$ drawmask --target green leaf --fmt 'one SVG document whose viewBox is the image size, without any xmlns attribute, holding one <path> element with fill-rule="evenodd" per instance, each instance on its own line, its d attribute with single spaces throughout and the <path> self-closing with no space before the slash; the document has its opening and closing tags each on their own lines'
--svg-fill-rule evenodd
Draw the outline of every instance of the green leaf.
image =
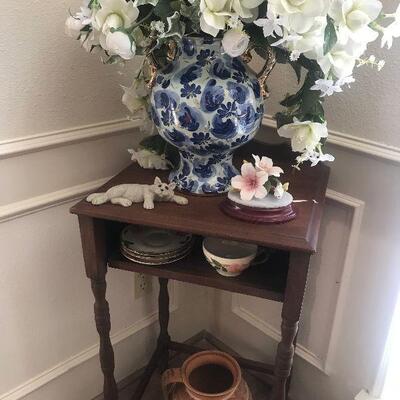
<svg viewBox="0 0 400 400">
<path fill-rule="evenodd" d="M 162 19 L 166 19 L 167 17 L 172 15 L 175 11 L 172 9 L 170 0 L 159 0 L 157 4 L 154 9 L 154 11 L 155 15 L 156 15 Z"/>
<path fill-rule="evenodd" d="M 277 128 L 279 129 L 281 126 L 289 124 L 293 122 L 293 116 L 289 114 L 281 112 L 279 112 L 275 114 L 275 117 L 274 117 L 277 122 Z"/>
<path fill-rule="evenodd" d="M 154 152 L 160 155 L 164 154 L 165 152 L 166 142 L 160 135 L 156 134 L 145 138 L 139 143 L 140 148 L 143 148 Z"/>
<path fill-rule="evenodd" d="M 185 27 L 184 23 L 180 21 L 180 16 L 179 12 L 176 11 L 172 16 L 168 17 L 167 16 L 168 29 L 164 36 L 165 38 L 172 37 L 182 38 L 183 34 L 184 36 Z"/>
<path fill-rule="evenodd" d="M 324 38 L 324 42 L 323 51 L 324 55 L 326 54 L 333 48 L 337 41 L 337 35 L 333 19 L 328 16 L 327 17 L 327 24 L 325 29 Z"/>
<path fill-rule="evenodd" d="M 301 79 L 301 72 L 302 66 L 298 63 L 295 61 L 290 61 L 289 63 L 293 69 L 295 73 L 297 78 L 297 82 L 300 83 Z"/>
</svg>

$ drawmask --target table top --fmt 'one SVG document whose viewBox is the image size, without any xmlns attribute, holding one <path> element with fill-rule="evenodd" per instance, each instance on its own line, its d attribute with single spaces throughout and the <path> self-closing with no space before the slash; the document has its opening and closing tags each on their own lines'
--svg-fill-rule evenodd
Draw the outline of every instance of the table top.
<svg viewBox="0 0 400 400">
<path fill-rule="evenodd" d="M 113 221 L 175 230 L 205 236 L 215 236 L 239 241 L 255 243 L 262 246 L 292 251 L 312 253 L 316 251 L 319 230 L 329 175 L 329 168 L 324 165 L 314 167 L 304 166 L 300 172 L 292 168 L 293 156 L 286 146 L 271 146 L 254 140 L 248 145 L 243 147 L 235 158 L 235 164 L 239 167 L 243 159 L 252 160 L 251 154 L 266 155 L 274 159 L 274 163 L 282 167 L 286 173 L 282 177 L 281 182 L 290 182 L 289 191 L 296 200 L 302 200 L 294 205 L 297 215 L 295 219 L 289 222 L 281 224 L 257 224 L 234 219 L 224 214 L 219 208 L 220 203 L 225 199 L 227 195 L 215 196 L 203 196 L 187 195 L 190 203 L 186 206 L 181 206 L 171 203 L 156 203 L 154 210 L 145 210 L 141 204 L 134 204 L 130 207 L 126 208 L 108 203 L 100 206 L 95 206 L 83 200 L 71 208 L 71 213 L 83 216 Z M 126 183 L 133 183 L 152 184 L 155 176 L 159 176 L 163 181 L 167 181 L 168 171 L 144 170 L 136 164 L 132 164 L 95 192 L 103 192 L 115 185 Z"/>
</svg>

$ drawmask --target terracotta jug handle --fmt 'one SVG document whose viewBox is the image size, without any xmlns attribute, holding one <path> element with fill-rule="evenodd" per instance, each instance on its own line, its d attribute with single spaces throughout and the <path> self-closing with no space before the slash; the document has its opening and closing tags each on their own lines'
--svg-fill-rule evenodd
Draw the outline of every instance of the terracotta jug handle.
<svg viewBox="0 0 400 400">
<path fill-rule="evenodd" d="M 170 386 L 175 384 L 178 383 L 183 383 L 183 379 L 182 375 L 181 370 L 180 368 L 173 368 L 175 369 L 170 369 L 164 372 L 161 379 L 163 395 L 164 396 L 164 400 L 169 400 L 174 386 L 173 385 L 170 389 Z"/>
<path fill-rule="evenodd" d="M 256 73 L 258 81 L 259 81 L 261 89 L 261 95 L 263 96 L 264 100 L 269 97 L 269 94 L 266 82 L 270 74 L 275 66 L 277 61 L 276 56 L 274 49 L 270 45 L 265 49 L 267 54 L 265 63 L 263 67 L 259 73 Z M 241 57 L 242 61 L 248 65 L 252 60 L 252 56 L 251 51 L 255 48 L 249 48 Z"/>
</svg>

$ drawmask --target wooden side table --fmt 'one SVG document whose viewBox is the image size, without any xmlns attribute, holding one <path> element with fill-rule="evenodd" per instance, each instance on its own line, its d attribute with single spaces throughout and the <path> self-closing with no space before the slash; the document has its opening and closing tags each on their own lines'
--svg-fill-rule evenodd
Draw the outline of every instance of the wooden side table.
<svg viewBox="0 0 400 400">
<path fill-rule="evenodd" d="M 171 279 L 254 296 L 275 301 L 283 302 L 281 331 L 282 339 L 278 346 L 275 364 L 270 365 L 250 360 L 239 358 L 240 366 L 268 374 L 272 383 L 272 400 L 286 400 L 293 360 L 300 316 L 307 279 L 310 256 L 315 252 L 329 174 L 329 168 L 322 165 L 312 168 L 306 167 L 300 172 L 290 169 L 292 162 L 285 147 L 269 147 L 255 141 L 243 149 L 237 160 L 250 159 L 252 153 L 269 155 L 279 165 L 289 172 L 282 180 L 290 182 L 290 191 L 297 200 L 306 200 L 296 204 L 297 219 L 278 225 L 260 225 L 239 221 L 226 216 L 220 211 L 219 206 L 224 197 L 209 197 L 189 196 L 189 206 L 183 206 L 167 203 L 158 203 L 154 210 L 144 210 L 140 204 L 127 208 L 109 204 L 94 206 L 83 200 L 72 208 L 71 213 L 78 214 L 86 273 L 91 282 L 95 301 L 94 308 L 96 325 L 100 338 L 100 362 L 104 377 L 104 400 L 118 400 L 118 394 L 114 374 L 114 355 L 109 334 L 111 325 L 109 307 L 106 297 L 106 275 L 108 267 L 158 276 L 160 282 L 159 305 L 160 333 L 156 349 L 131 400 L 140 400 L 153 373 L 158 366 L 162 370 L 167 368 L 169 350 L 192 353 L 200 349 L 172 341 L 168 333 L 169 309 L 168 280 Z M 119 252 L 119 233 L 127 223 L 169 229 L 204 236 L 213 236 L 257 244 L 276 250 L 266 264 L 252 267 L 236 278 L 227 278 L 219 275 L 206 263 L 199 244 L 186 259 L 164 266 L 146 266 L 126 260 Z M 153 183 L 156 172 L 132 165 L 113 178 L 98 191 L 104 191 L 118 183 Z M 166 180 L 167 173 L 156 171 L 162 180 Z"/>
</svg>

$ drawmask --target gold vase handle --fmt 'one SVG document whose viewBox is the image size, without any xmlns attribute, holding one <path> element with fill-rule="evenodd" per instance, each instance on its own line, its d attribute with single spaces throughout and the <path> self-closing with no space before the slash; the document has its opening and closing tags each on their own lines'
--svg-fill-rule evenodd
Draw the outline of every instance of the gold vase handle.
<svg viewBox="0 0 400 400">
<path fill-rule="evenodd" d="M 153 53 L 149 53 L 146 57 L 146 60 L 149 67 L 149 72 L 150 78 L 147 84 L 148 88 L 151 89 L 153 88 L 156 82 L 158 70 L 162 67 L 157 60 Z M 167 45 L 167 61 L 170 63 L 174 62 L 177 56 L 178 52 L 178 48 L 177 44 L 174 40 L 170 40 Z"/>
<path fill-rule="evenodd" d="M 183 383 L 183 379 L 181 369 L 179 368 L 175 368 L 167 370 L 162 374 L 161 381 L 162 388 L 164 400 L 171 400 L 173 399 L 169 396 L 173 393 L 173 391 L 175 384 L 179 383 Z"/>
<path fill-rule="evenodd" d="M 268 46 L 266 50 L 267 52 L 267 56 L 266 61 L 263 67 L 259 73 L 254 72 L 259 82 L 261 89 L 261 94 L 265 100 L 269 95 L 268 88 L 266 82 L 269 76 L 276 64 L 276 57 L 275 52 L 271 46 Z M 252 56 L 251 52 L 254 48 L 250 48 L 240 57 L 245 64 L 249 64 L 252 60 Z"/>
</svg>

